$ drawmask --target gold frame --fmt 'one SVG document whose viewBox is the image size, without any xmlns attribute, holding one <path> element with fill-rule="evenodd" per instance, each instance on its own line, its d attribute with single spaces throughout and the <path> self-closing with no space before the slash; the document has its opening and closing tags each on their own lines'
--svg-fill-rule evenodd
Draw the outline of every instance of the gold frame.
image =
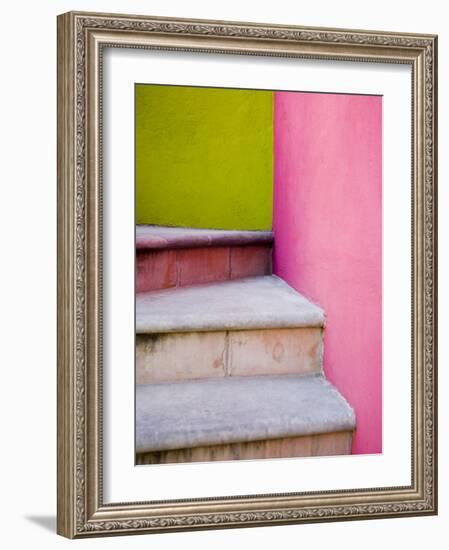
<svg viewBox="0 0 449 550">
<path fill-rule="evenodd" d="M 58 16 L 58 510 L 57 529 L 59 534 L 72 538 L 106 535 L 237 527 L 436 514 L 437 510 L 437 370 L 437 193 L 436 189 L 437 103 L 437 36 L 429 35 L 213 21 L 74 12 Z M 101 71 L 102 49 L 106 46 L 315 58 L 334 60 L 369 61 L 410 64 L 412 70 L 412 332 L 412 447 L 411 452 L 412 484 L 404 487 L 262 495 L 137 503 L 104 504 L 102 497 L 102 307 L 101 112 Z"/>
</svg>

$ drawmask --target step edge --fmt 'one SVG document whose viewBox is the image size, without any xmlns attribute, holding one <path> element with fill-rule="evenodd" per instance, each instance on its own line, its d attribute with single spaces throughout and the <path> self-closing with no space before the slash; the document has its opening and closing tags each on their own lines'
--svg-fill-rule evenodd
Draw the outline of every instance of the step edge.
<svg viewBox="0 0 449 550">
<path fill-rule="evenodd" d="M 179 323 L 179 316 L 174 322 L 171 318 L 163 320 L 160 315 L 153 318 L 145 318 L 136 311 L 136 322 L 135 326 L 136 334 L 157 334 L 183 332 L 205 332 L 225 330 L 251 330 L 285 328 L 326 328 L 326 315 L 323 309 L 304 296 L 281 278 L 274 274 L 268 275 L 244 278 L 238 280 L 224 281 L 199 285 L 192 285 L 184 287 L 177 287 L 141 293 L 136 295 L 145 301 L 145 296 L 152 295 L 169 295 L 174 297 L 180 293 L 213 286 L 215 291 L 221 291 L 230 285 L 255 282 L 262 280 L 272 280 L 275 285 L 272 290 L 298 295 L 302 302 L 297 304 L 294 312 L 289 312 L 280 319 L 273 319 L 273 313 L 261 314 L 256 321 L 247 321 L 254 316 L 254 310 L 250 310 L 249 314 L 239 312 L 238 317 L 234 318 L 232 313 L 225 313 L 221 319 L 209 318 L 203 311 L 200 318 L 194 313 L 190 316 L 183 314 L 183 321 Z M 275 315 L 279 317 L 279 311 Z"/>
<path fill-rule="evenodd" d="M 257 432 L 252 435 L 245 435 L 245 437 L 236 437 L 214 438 L 205 433 L 196 440 L 195 444 L 188 444 L 188 440 L 183 446 L 176 442 L 165 444 L 163 446 L 155 444 L 151 445 L 142 443 L 139 445 L 138 437 L 136 432 L 136 453 L 143 453 L 176 450 L 206 446 L 223 445 L 273 439 L 296 437 L 302 437 L 335 433 L 348 432 L 353 433 L 356 427 L 356 416 L 353 408 L 342 395 L 336 387 L 321 373 L 316 373 L 312 374 L 302 374 L 279 375 L 283 377 L 310 379 L 315 378 L 320 379 L 323 383 L 323 391 L 332 392 L 340 403 L 339 418 L 331 424 L 320 425 L 319 421 L 314 422 L 309 429 L 297 430 L 290 430 L 286 429 L 270 434 L 264 434 Z M 182 384 L 182 381 L 168 383 L 160 382 L 155 385 L 174 384 Z M 254 378 L 269 378 L 269 376 L 255 376 Z M 240 378 L 247 379 L 252 377 L 241 377 Z M 195 382 L 190 379 L 189 383 Z"/>
<path fill-rule="evenodd" d="M 311 316 L 310 318 L 294 320 L 295 319 L 281 322 L 261 319 L 250 324 L 246 324 L 240 320 L 219 323 L 201 324 L 177 325 L 166 323 L 167 324 L 159 323 L 143 323 L 139 326 L 136 325 L 136 335 L 158 335 L 182 333 L 200 333 L 229 331 L 264 330 L 306 328 L 323 329 L 325 326 L 325 320 L 316 318 Z"/>
<path fill-rule="evenodd" d="M 136 231 L 135 245 L 137 251 L 148 250 L 158 251 L 163 250 L 191 248 L 203 248 L 233 246 L 255 246 L 260 245 L 271 246 L 274 240 L 274 235 L 272 231 L 260 230 L 237 231 L 227 230 L 213 230 L 197 229 L 202 233 L 185 235 L 174 235 L 170 237 L 154 235 L 138 235 Z M 148 228 L 161 226 L 140 225 L 136 227 Z M 205 234 L 204 231 L 209 231 L 209 235 Z M 196 231 L 192 227 L 191 232 Z M 172 228 L 167 227 L 168 231 Z"/>
</svg>

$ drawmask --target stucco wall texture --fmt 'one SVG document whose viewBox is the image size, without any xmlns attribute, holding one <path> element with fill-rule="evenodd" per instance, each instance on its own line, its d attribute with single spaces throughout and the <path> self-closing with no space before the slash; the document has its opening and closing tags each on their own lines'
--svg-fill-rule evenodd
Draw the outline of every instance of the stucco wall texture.
<svg viewBox="0 0 449 550">
<path fill-rule="evenodd" d="M 274 272 L 325 310 L 327 318 L 324 341 L 324 369 L 326 375 L 356 410 L 357 424 L 353 445 L 353 454 L 382 453 L 382 214 L 381 133 L 382 97 L 328 94 L 280 92 L 274 96 L 274 203 L 273 228 L 275 237 L 274 256 Z"/>
<path fill-rule="evenodd" d="M 271 229 L 272 220 L 273 164 L 273 92 L 263 91 L 137 84 L 135 90 L 136 136 L 136 223 L 181 226 L 201 228 L 262 230 Z"/>
</svg>

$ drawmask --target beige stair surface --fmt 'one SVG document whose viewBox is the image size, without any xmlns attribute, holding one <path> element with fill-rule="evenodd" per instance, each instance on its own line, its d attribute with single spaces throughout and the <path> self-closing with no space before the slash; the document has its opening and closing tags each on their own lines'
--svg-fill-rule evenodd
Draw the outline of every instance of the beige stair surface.
<svg viewBox="0 0 449 550">
<path fill-rule="evenodd" d="M 251 443 L 273 441 L 276 447 L 289 448 L 289 442 L 295 441 L 295 445 L 290 446 L 296 456 L 313 454 L 313 445 L 320 444 L 319 436 L 324 436 L 319 454 L 341 454 L 350 452 L 352 432 L 355 426 L 354 411 L 336 389 L 321 375 L 285 375 L 239 378 L 227 378 L 219 380 L 199 380 L 138 386 L 136 392 L 136 453 L 147 456 L 139 461 L 153 463 L 186 460 L 186 449 L 201 449 L 202 459 L 213 459 L 210 450 L 223 456 L 237 457 Z M 302 444 L 302 454 L 298 447 L 299 440 Z M 265 452 L 268 445 L 263 444 Z M 257 452 L 257 446 L 252 450 Z"/>
</svg>

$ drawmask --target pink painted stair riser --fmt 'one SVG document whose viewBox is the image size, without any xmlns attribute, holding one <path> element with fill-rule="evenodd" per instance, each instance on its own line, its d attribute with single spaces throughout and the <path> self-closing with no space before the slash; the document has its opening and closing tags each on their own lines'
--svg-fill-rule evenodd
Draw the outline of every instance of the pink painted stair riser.
<svg viewBox="0 0 449 550">
<path fill-rule="evenodd" d="M 167 288 L 222 281 L 248 277 L 269 275 L 271 271 L 271 249 L 266 246 L 244 246 L 240 247 L 215 247 L 162 250 L 138 250 L 136 257 L 136 289 L 138 293 Z"/>
<path fill-rule="evenodd" d="M 223 230 L 157 226 L 151 225 L 136 225 L 136 289 L 137 293 L 238 279 L 271 274 L 271 254 L 273 235 L 271 231 L 257 231 Z"/>
</svg>

